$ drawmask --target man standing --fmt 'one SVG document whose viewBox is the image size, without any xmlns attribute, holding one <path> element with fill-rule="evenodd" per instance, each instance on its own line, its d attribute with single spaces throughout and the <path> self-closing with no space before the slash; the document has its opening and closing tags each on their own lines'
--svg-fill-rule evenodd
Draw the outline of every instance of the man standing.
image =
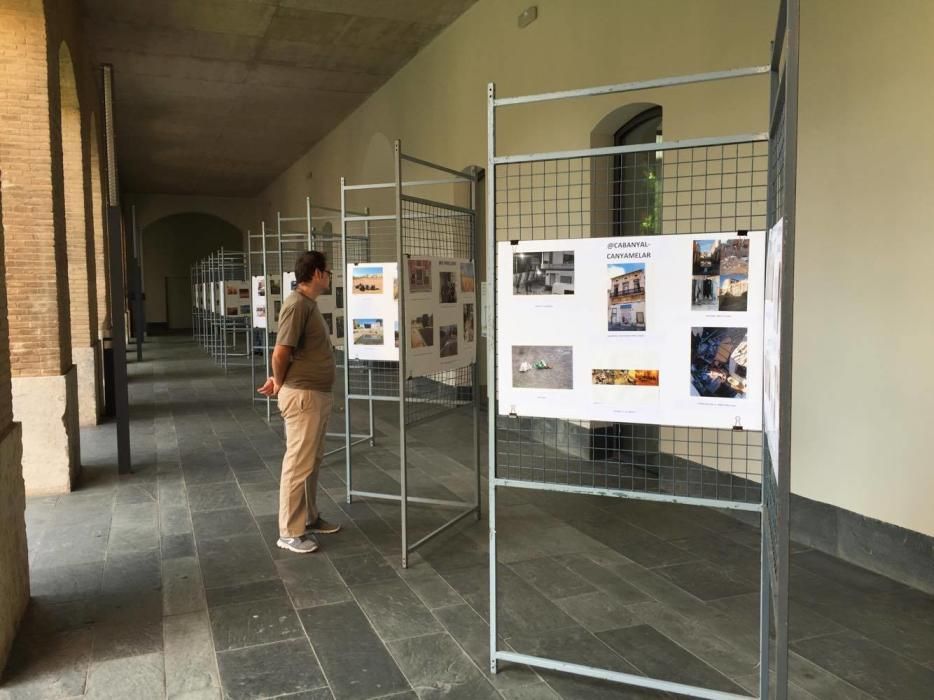
<svg viewBox="0 0 934 700">
<path fill-rule="evenodd" d="M 310 553 L 319 549 L 314 534 L 336 533 L 341 527 L 326 521 L 320 516 L 316 504 L 318 474 L 324 451 L 327 426 L 333 403 L 332 388 L 335 376 L 335 363 L 328 331 L 316 302 L 318 296 L 329 289 L 331 273 L 326 267 L 325 255 L 316 251 L 308 251 L 298 259 L 295 266 L 296 286 L 280 308 L 276 343 L 272 357 L 273 374 L 257 392 L 267 396 L 278 396 L 278 406 L 285 423 L 286 445 L 280 480 L 279 531 L 277 547 L 298 553 Z"/>
</svg>

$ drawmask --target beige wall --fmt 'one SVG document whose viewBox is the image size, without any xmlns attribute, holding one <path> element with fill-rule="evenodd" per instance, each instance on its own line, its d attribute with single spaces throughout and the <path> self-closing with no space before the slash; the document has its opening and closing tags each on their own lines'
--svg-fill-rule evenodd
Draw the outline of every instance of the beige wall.
<svg viewBox="0 0 934 700">
<path fill-rule="evenodd" d="M 934 153 L 934 132 L 928 127 L 934 107 L 934 96 L 917 80 L 934 69 L 929 39 L 934 33 L 934 4 L 921 0 L 886 4 L 826 0 L 805 4 L 802 18 L 801 123 L 794 394 L 793 492 L 934 536 L 934 510 L 929 507 L 934 481 L 923 439 L 924 421 L 934 414 L 934 368 L 924 361 L 934 343 L 934 320 L 924 302 L 934 243 L 924 224 L 934 219 L 934 159 L 918 156 Z M 499 97 L 767 63 L 777 2 L 762 0 L 627 2 L 619 0 L 540 0 L 538 21 L 520 31 L 515 22 L 528 0 L 481 0 L 330 134 L 277 179 L 261 197 L 261 211 L 295 208 L 308 193 L 318 201 L 338 203 L 340 175 L 355 183 L 391 177 L 391 140 L 400 137 L 407 152 L 457 167 L 486 162 L 486 83 L 495 80 Z M 760 131 L 767 129 L 767 78 L 751 79 L 509 110 L 497 122 L 500 153 L 589 147 L 618 125 L 607 124 L 603 117 L 633 101 L 663 105 L 665 139 Z M 760 436 L 752 435 L 738 447 L 755 461 Z M 867 267 L 888 274 L 878 288 L 865 283 Z"/>
</svg>

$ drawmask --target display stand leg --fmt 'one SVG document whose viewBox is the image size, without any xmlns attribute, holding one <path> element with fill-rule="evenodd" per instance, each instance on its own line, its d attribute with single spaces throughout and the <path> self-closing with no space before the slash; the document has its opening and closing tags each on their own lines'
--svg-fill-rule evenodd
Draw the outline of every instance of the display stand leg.
<svg viewBox="0 0 934 700">
<path fill-rule="evenodd" d="M 760 658 L 759 662 L 760 670 L 760 681 L 759 696 L 760 700 L 768 700 L 769 692 L 770 631 L 771 627 L 770 605 L 771 597 L 771 574 L 768 562 L 768 541 L 765 521 L 766 517 L 764 513 L 760 518 L 761 528 L 760 590 Z"/>
</svg>

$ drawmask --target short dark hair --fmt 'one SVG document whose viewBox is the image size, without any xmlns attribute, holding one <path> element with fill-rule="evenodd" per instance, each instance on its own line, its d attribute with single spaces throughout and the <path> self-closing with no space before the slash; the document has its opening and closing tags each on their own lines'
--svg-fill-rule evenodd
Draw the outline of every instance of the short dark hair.
<svg viewBox="0 0 934 700">
<path fill-rule="evenodd" d="M 327 266 L 326 257 L 324 254 L 318 251 L 307 251 L 298 258 L 295 264 L 296 283 L 305 283 L 309 282 L 313 279 L 315 272 L 319 271 L 324 272 Z"/>
</svg>

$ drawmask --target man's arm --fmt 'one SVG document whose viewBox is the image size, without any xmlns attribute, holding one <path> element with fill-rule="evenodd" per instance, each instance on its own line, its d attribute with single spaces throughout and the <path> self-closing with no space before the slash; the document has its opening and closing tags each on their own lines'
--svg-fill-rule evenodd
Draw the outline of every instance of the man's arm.
<svg viewBox="0 0 934 700">
<path fill-rule="evenodd" d="M 276 344 L 273 351 L 271 362 L 274 382 L 277 389 L 283 385 L 291 359 L 293 348 L 285 345 Z"/>
</svg>

